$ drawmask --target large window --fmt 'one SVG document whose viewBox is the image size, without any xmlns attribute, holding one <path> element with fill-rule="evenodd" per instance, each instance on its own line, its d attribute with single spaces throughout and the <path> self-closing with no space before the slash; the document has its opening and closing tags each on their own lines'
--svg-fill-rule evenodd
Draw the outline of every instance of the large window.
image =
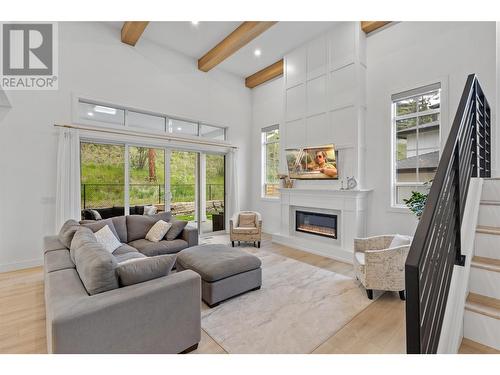
<svg viewBox="0 0 500 375">
<path fill-rule="evenodd" d="M 427 192 L 428 186 L 434 177 L 438 166 L 440 149 L 441 93 L 441 83 L 431 85 L 392 95 L 392 102 L 393 124 L 392 128 L 393 150 L 393 198 L 392 203 L 395 207 L 404 205 L 404 200 L 410 197 L 412 191 Z"/>
<path fill-rule="evenodd" d="M 262 129 L 261 138 L 262 136 L 262 174 L 263 178 L 262 193 L 263 197 L 276 197 L 280 194 L 278 190 L 279 184 L 278 170 L 279 168 L 279 128 L 278 124 Z"/>
<path fill-rule="evenodd" d="M 226 128 L 207 124 L 199 122 L 180 119 L 171 117 L 165 114 L 157 114 L 142 112 L 113 105 L 105 105 L 87 100 L 83 99 L 79 99 L 77 105 L 78 121 L 86 123 L 98 125 L 103 124 L 121 125 L 140 130 L 151 130 L 157 132 L 200 137 L 215 140 L 226 140 Z"/>
</svg>

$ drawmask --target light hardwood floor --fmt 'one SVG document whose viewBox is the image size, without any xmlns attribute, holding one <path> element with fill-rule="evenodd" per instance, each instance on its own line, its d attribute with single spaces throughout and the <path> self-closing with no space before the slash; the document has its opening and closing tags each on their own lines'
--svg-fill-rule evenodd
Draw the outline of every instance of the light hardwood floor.
<svg viewBox="0 0 500 375">
<path fill-rule="evenodd" d="M 43 288 L 43 271 L 41 267 L 0 274 L 0 353 L 46 353 L 45 313 Z M 318 354 L 337 353 L 405 353 L 405 331 L 404 302 L 400 300 L 398 294 L 386 292 L 326 341 L 317 347 L 313 352 Z M 268 251 L 335 272 L 348 276 L 353 276 L 352 265 L 327 258 L 307 253 L 272 243 L 270 237 L 266 235 L 262 243 L 262 248 Z M 202 338 L 198 348 L 194 353 L 213 354 L 226 353 L 224 349 L 203 330 Z M 469 352 L 466 347 L 463 352 Z"/>
</svg>

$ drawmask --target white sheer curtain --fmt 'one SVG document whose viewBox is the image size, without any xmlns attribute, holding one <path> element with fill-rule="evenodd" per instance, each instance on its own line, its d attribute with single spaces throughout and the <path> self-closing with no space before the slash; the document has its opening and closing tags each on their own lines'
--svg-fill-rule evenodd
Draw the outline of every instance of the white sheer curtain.
<svg viewBox="0 0 500 375">
<path fill-rule="evenodd" d="M 56 217 L 55 224 L 57 233 L 65 221 L 69 219 L 80 220 L 81 215 L 80 200 L 80 150 L 79 131 L 76 129 L 60 128 L 59 133 L 57 159 L 57 176 L 56 199 Z"/>
<path fill-rule="evenodd" d="M 226 199 L 228 207 L 226 222 L 226 227 L 229 231 L 229 220 L 235 213 L 239 211 L 238 180 L 238 165 L 237 150 L 232 148 L 228 155 L 228 186 L 227 199 Z"/>
</svg>

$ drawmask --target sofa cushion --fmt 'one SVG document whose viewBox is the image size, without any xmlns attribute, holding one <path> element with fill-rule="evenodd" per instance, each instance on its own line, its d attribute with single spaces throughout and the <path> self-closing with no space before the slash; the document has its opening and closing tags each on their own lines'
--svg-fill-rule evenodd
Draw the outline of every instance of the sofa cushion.
<svg viewBox="0 0 500 375">
<path fill-rule="evenodd" d="M 112 219 L 105 219 L 103 220 L 96 221 L 90 222 L 82 222 L 82 226 L 90 229 L 94 233 L 100 230 L 106 226 L 106 224 L 118 240 L 119 236 L 116 230 L 113 222 Z"/>
<path fill-rule="evenodd" d="M 135 252 L 131 252 L 120 254 L 116 254 L 118 255 L 113 254 L 115 257 L 117 264 L 120 265 L 121 263 L 129 261 L 133 259 L 142 259 L 147 258 L 145 255 L 137 251 Z"/>
<path fill-rule="evenodd" d="M 128 245 L 129 244 L 123 244 L 112 253 L 116 256 L 129 253 L 138 253 L 138 250 L 133 247 Z"/>
<path fill-rule="evenodd" d="M 129 261 L 119 265 L 116 270 L 116 271 L 120 286 L 126 286 L 141 283 L 150 280 L 166 276 L 170 273 L 174 264 L 176 259 L 176 255 L 161 255 L 159 256 Z"/>
<path fill-rule="evenodd" d="M 146 235 L 151 228 L 157 221 L 162 220 L 168 222 L 171 218 L 171 212 L 163 212 L 158 214 L 150 216 L 136 215 L 132 215 L 126 216 L 127 230 L 127 239 L 128 243 L 140 239 L 144 239 Z"/>
<path fill-rule="evenodd" d="M 168 241 L 172 241 L 176 239 L 182 232 L 188 223 L 187 221 L 179 220 L 172 220 L 171 222 L 172 226 L 168 231 L 166 234 L 165 239 Z"/>
<path fill-rule="evenodd" d="M 44 268 L 46 273 L 51 272 L 58 271 L 64 269 L 69 269 L 76 268 L 70 257 L 70 251 L 67 249 L 62 249 L 60 250 L 56 250 L 45 253 Z"/>
<path fill-rule="evenodd" d="M 256 215 L 253 213 L 241 213 L 240 212 L 239 217 L 238 227 L 247 228 L 251 228 L 256 226 Z"/>
<path fill-rule="evenodd" d="M 187 241 L 180 239 L 178 239 L 171 241 L 162 240 L 162 241 L 156 243 L 144 239 L 141 239 L 130 242 L 129 241 L 129 245 L 135 248 L 140 252 L 145 255 L 150 257 L 159 255 L 176 253 L 188 247 Z"/>
<path fill-rule="evenodd" d="M 245 272 L 260 268 L 261 262 L 259 258 L 242 250 L 231 248 L 225 245 L 217 244 L 211 244 L 209 245 L 202 245 L 191 247 L 180 252 L 177 256 L 177 262 L 183 269 L 190 269 L 198 273 L 204 281 L 213 282 Z"/>
<path fill-rule="evenodd" d="M 44 253 L 56 250 L 67 249 L 63 243 L 59 240 L 59 236 L 47 236 L 43 238 L 43 249 Z"/>
<path fill-rule="evenodd" d="M 128 242 L 127 235 L 126 216 L 118 216 L 111 218 L 117 234 L 118 234 L 118 238 L 122 243 L 126 243 Z"/>
<path fill-rule="evenodd" d="M 237 227 L 233 228 L 233 233 L 238 234 L 257 234 L 259 233 L 259 229 L 255 227 Z"/>
<path fill-rule="evenodd" d="M 65 247 L 69 249 L 71 247 L 71 243 L 74 236 L 76 232 L 79 228 L 80 226 L 78 222 L 74 220 L 67 220 L 63 225 L 60 231 L 58 236 L 60 241 Z"/>
<path fill-rule="evenodd" d="M 94 235 L 90 229 L 82 226 L 75 234 L 71 248 L 71 254 L 80 278 L 87 292 L 92 295 L 118 288 L 118 282 L 115 273 L 115 269 L 117 265 L 115 257 L 111 254 L 101 245 L 97 242 Z"/>
</svg>

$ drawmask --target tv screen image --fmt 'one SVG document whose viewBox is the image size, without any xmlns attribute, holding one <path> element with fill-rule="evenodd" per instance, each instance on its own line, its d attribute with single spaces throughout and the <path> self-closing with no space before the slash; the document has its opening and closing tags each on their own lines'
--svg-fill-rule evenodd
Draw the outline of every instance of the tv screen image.
<svg viewBox="0 0 500 375">
<path fill-rule="evenodd" d="M 338 179 L 337 162 L 337 156 L 334 145 L 325 145 L 327 146 L 306 147 L 302 148 L 290 149 L 285 149 L 289 175 L 290 179 Z"/>
</svg>

